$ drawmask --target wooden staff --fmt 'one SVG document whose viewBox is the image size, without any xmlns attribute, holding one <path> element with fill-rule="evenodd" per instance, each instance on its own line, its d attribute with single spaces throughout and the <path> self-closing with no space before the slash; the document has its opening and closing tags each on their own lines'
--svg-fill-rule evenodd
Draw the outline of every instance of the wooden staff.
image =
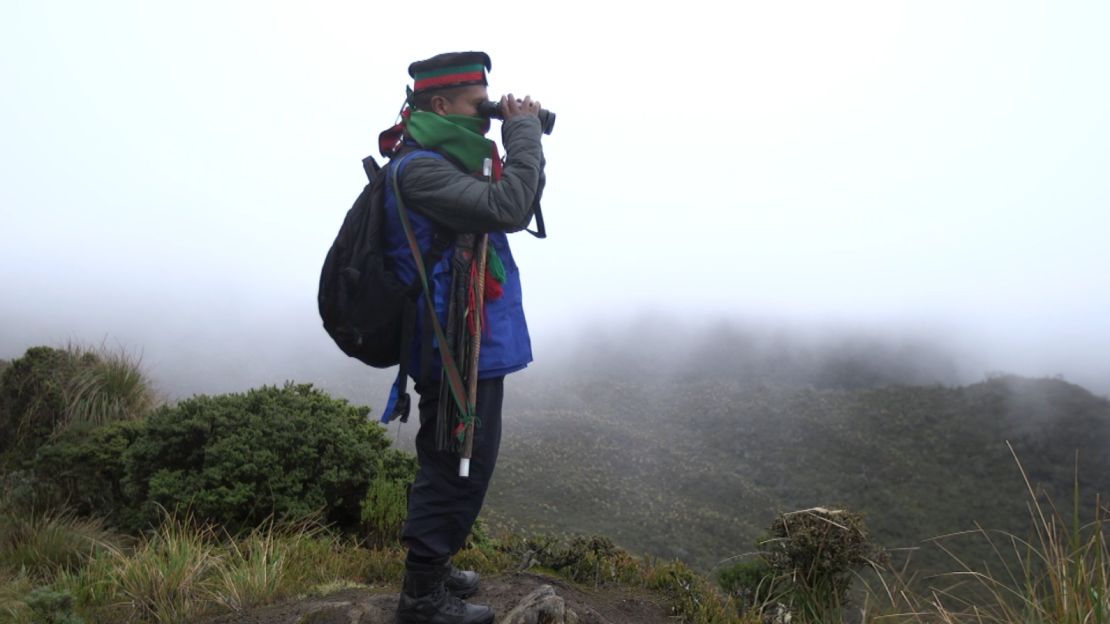
<svg viewBox="0 0 1110 624">
<path fill-rule="evenodd" d="M 459 477 L 469 477 L 470 460 L 473 452 L 473 439 L 476 416 L 476 404 L 477 386 L 479 374 L 479 361 L 481 337 L 483 329 L 482 322 L 484 303 L 485 278 L 488 240 L 488 234 L 483 234 L 480 238 L 477 262 L 476 283 L 471 286 L 476 289 L 475 296 L 475 308 L 469 312 L 473 315 L 475 331 L 471 339 L 468 398 L 468 410 L 470 414 L 470 418 L 465 427 L 463 444 L 460 455 Z"/>
</svg>

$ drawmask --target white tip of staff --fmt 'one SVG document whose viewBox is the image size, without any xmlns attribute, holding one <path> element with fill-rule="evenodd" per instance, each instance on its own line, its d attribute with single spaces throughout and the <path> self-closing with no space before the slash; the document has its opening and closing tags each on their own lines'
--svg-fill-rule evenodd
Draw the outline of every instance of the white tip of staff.
<svg viewBox="0 0 1110 624">
<path fill-rule="evenodd" d="M 470 458 L 461 458 L 459 468 L 459 477 L 469 478 Z"/>
</svg>

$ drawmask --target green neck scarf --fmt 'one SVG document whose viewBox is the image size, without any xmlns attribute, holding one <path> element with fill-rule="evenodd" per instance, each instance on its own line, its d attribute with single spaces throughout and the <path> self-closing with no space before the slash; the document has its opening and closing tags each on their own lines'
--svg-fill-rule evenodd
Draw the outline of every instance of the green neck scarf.
<svg viewBox="0 0 1110 624">
<path fill-rule="evenodd" d="M 484 118 L 455 115 L 442 116 L 431 112 L 414 110 L 404 121 L 405 133 L 423 147 L 440 152 L 455 159 L 469 171 L 475 173 L 482 173 L 484 161 L 488 158 L 493 158 L 495 153 L 495 143 L 482 135 L 488 127 L 488 120 Z"/>
</svg>

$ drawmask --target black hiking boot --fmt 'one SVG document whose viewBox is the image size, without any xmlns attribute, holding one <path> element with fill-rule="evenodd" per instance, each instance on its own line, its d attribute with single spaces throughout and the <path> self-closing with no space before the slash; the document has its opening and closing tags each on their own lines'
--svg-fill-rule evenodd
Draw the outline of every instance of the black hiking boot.
<svg viewBox="0 0 1110 624">
<path fill-rule="evenodd" d="M 449 564 L 425 564 L 406 561 L 406 573 L 395 620 L 396 624 L 494 624 L 494 611 L 486 606 L 468 604 L 448 592 L 445 582 L 452 572 Z"/>
<path fill-rule="evenodd" d="M 449 573 L 445 581 L 445 585 L 448 592 L 457 598 L 464 599 L 474 594 L 478 591 L 480 577 L 477 572 L 460 570 L 448 563 Z"/>
</svg>

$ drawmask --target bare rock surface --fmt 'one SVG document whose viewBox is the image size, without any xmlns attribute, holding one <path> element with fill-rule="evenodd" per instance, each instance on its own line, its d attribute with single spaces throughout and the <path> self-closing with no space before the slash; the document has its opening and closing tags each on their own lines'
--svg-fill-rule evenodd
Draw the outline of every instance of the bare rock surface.
<svg viewBox="0 0 1110 624">
<path fill-rule="evenodd" d="M 559 597 L 551 585 L 546 584 L 541 586 L 526 597 L 501 620 L 501 624 L 578 624 L 579 619 L 573 610 L 566 608 L 564 599 Z"/>
<path fill-rule="evenodd" d="M 555 578 L 526 572 L 482 579 L 481 590 L 468 601 L 492 606 L 497 613 L 497 624 L 670 624 L 669 610 L 660 597 L 646 591 L 604 587 L 593 589 L 580 588 Z M 380 587 L 365 587 L 345 590 L 328 596 L 306 599 L 208 618 L 202 624 L 394 624 L 394 614 L 398 598 L 396 588 Z"/>
</svg>

